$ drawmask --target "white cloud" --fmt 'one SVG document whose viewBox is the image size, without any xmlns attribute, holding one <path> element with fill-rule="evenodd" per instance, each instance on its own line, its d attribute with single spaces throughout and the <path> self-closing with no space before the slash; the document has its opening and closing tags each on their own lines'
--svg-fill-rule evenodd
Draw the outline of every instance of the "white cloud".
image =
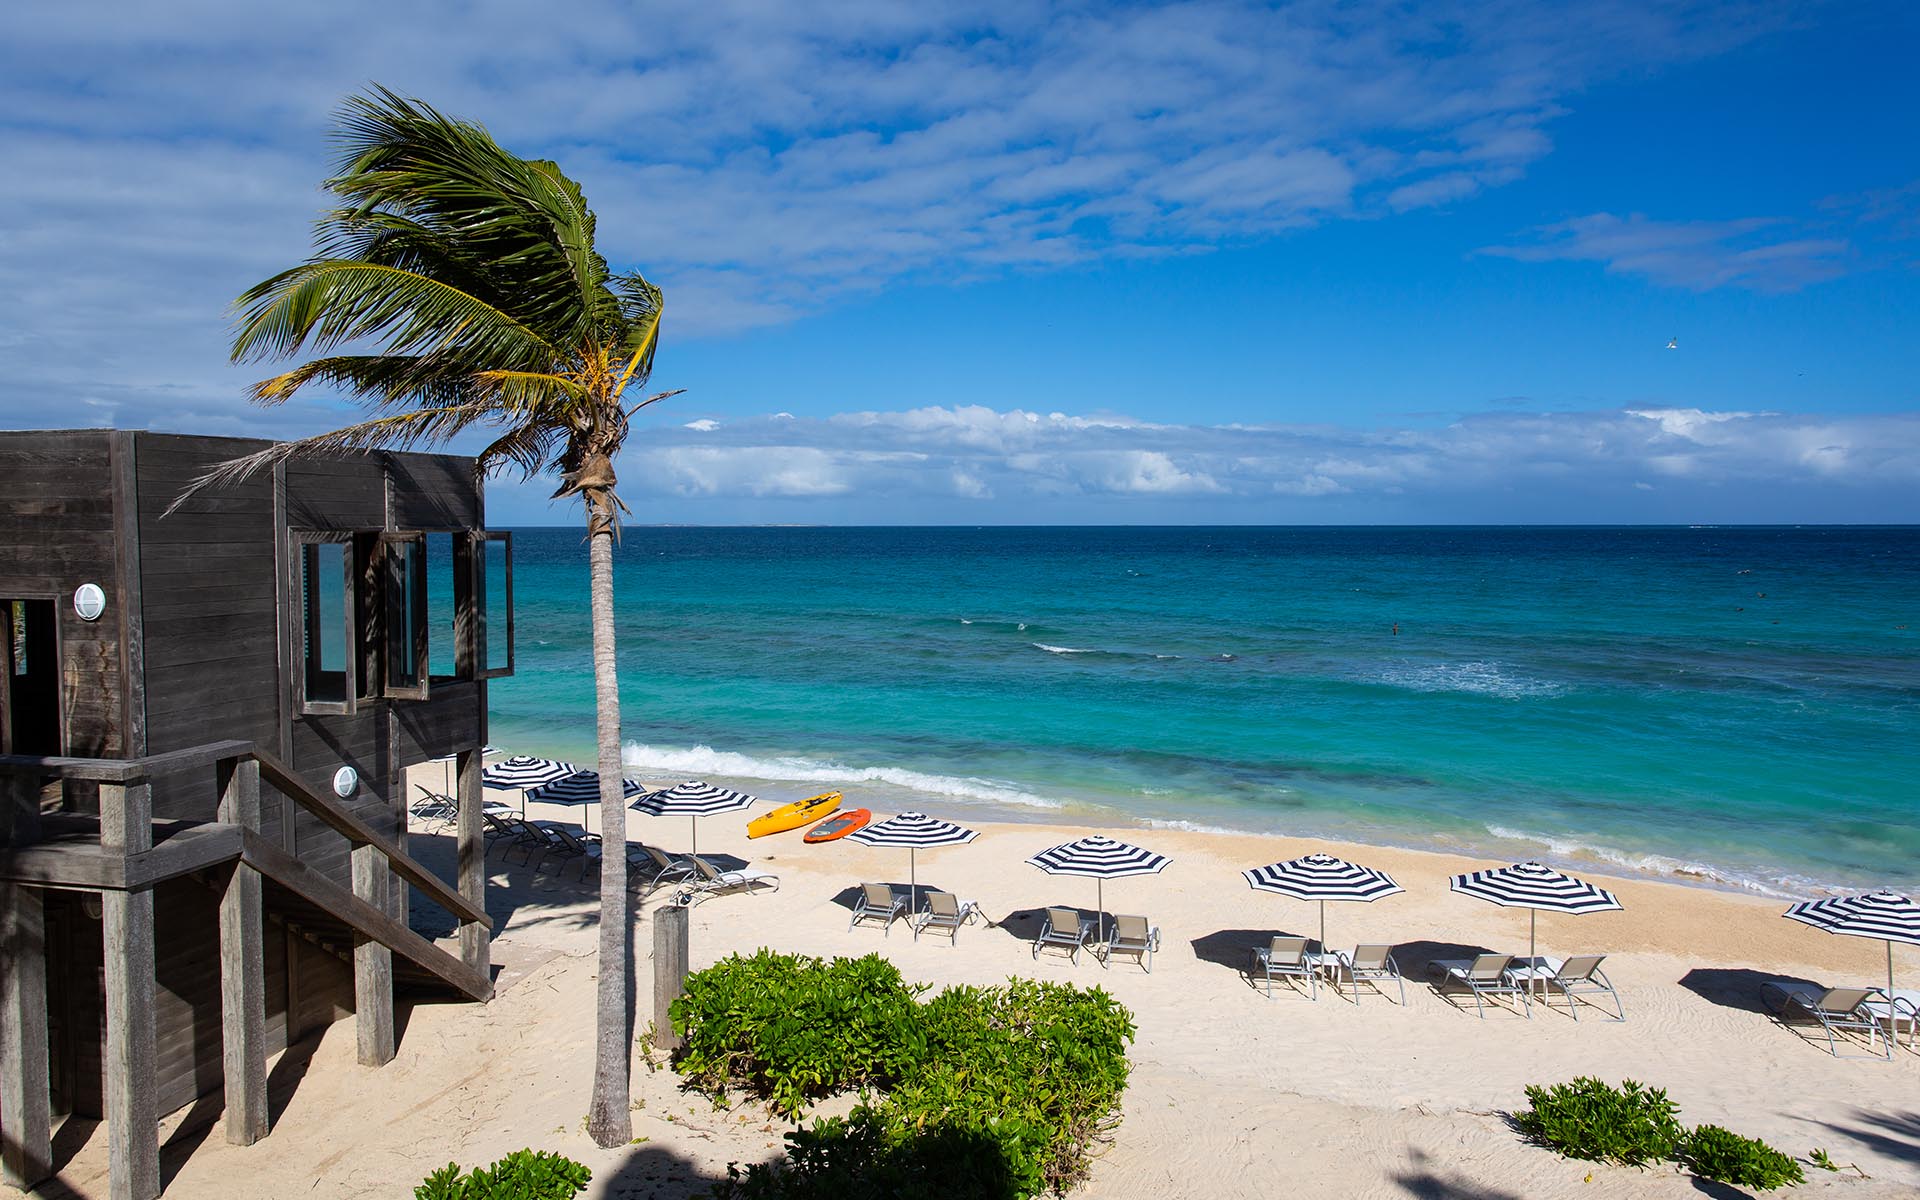
<svg viewBox="0 0 1920 1200">
<path fill-rule="evenodd" d="M 1151 508 L 1156 514 L 1227 514 L 1254 521 L 1284 500 L 1295 517 L 1389 502 L 1417 519 L 1502 496 L 1541 496 L 1555 502 L 1654 490 L 1647 480 L 1747 495 L 1920 493 L 1920 413 L 1839 418 L 1743 411 L 1657 410 L 1540 414 L 1500 412 L 1471 415 L 1438 428 L 1355 431 L 1316 426 L 1212 426 L 1155 424 L 970 406 L 845 414 L 825 419 L 752 417 L 700 435 L 674 425 L 636 431 L 620 471 L 629 500 L 650 496 L 817 499 L 858 496 L 873 513 L 924 504 L 951 520 L 978 509 L 1040 521 L 1084 503 L 1118 521 Z M 1513 519 L 1539 519 L 1549 510 L 1530 505 L 1513 513 Z M 1584 518 L 1606 519 L 1604 506 Z"/>
<path fill-rule="evenodd" d="M 325 133 L 340 98 L 375 80 L 487 125 L 513 150 L 554 157 L 585 183 L 605 247 L 621 265 L 643 265 L 665 288 L 675 338 L 773 324 L 906 279 L 941 281 L 1114 258 L 1185 253 L 1311 223 L 1458 201 L 1513 179 L 1550 150 L 1549 125 L 1589 83 L 1723 50 L 1770 21 L 1767 6 L 1740 2 L 1643 5 L 1267 5 L 1241 0 L 1051 9 L 1007 0 L 818 6 L 750 0 L 579 1 L 559 19 L 533 21 L 513 2 L 289 5 L 187 0 L 162 6 L 107 0 L 89 5 L 14 5 L 0 49 L 0 119 L 9 165 L 0 180 L 0 331 L 19 423 L 70 419 L 84 401 L 98 419 L 238 432 L 306 431 L 323 422 L 292 413 L 252 414 L 237 399 L 252 374 L 225 366 L 227 302 L 250 284 L 304 257 L 329 153 Z M 1754 246 L 1741 277 L 1785 279 L 1822 256 L 1806 247 Z"/>
<path fill-rule="evenodd" d="M 1768 217 L 1718 221 L 1656 221 L 1636 213 L 1623 218 L 1610 213 L 1596 213 L 1534 230 L 1535 240 L 1524 244 L 1485 248 L 1482 253 L 1524 261 L 1574 260 L 1603 263 L 1610 273 L 1641 275 L 1659 284 L 1699 291 L 1729 286 L 1767 293 L 1788 292 L 1844 274 L 1853 247 L 1842 238 L 1798 236 L 1789 222 Z"/>
</svg>

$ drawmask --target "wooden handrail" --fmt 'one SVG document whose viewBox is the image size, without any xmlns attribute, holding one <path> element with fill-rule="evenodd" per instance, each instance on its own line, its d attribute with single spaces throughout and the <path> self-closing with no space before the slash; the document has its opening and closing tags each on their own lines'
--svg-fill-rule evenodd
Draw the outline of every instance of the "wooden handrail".
<svg viewBox="0 0 1920 1200">
<path fill-rule="evenodd" d="M 51 756 L 0 755 L 0 772 L 54 775 L 63 778 L 130 785 L 148 781 L 152 776 L 240 759 L 252 759 L 259 763 L 261 775 L 275 788 L 357 846 L 370 845 L 387 857 L 389 870 L 415 886 L 463 923 L 477 923 L 491 931 L 494 923 L 482 908 L 469 901 L 344 807 L 321 793 L 271 754 L 246 741 L 229 740 L 131 760 L 94 759 Z"/>
<path fill-rule="evenodd" d="M 492 930 L 493 922 L 483 909 L 473 904 L 347 810 L 321 794 L 272 755 L 249 745 L 247 755 L 259 762 L 262 778 L 356 845 L 371 845 L 387 857 L 389 868 L 464 922 L 477 922 Z"/>
</svg>

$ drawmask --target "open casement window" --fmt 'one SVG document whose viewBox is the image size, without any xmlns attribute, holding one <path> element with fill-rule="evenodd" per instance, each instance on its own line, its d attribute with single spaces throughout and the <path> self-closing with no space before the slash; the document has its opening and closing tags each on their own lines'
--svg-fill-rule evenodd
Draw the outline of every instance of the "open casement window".
<svg viewBox="0 0 1920 1200">
<path fill-rule="evenodd" d="M 379 605 L 381 696 L 391 699 L 426 700 L 429 693 L 430 679 L 427 550 L 426 534 L 417 531 L 384 533 L 379 535 L 376 571 L 382 601 Z"/>
<path fill-rule="evenodd" d="M 514 640 L 511 533 L 471 531 L 454 538 L 456 560 L 465 559 L 466 569 L 456 573 L 456 608 L 462 619 L 462 676 L 486 680 L 513 674 Z"/>
<path fill-rule="evenodd" d="M 293 585 L 298 710 L 303 714 L 352 714 L 356 709 L 362 649 L 358 634 L 361 590 L 356 584 L 358 560 L 354 535 L 347 532 L 294 532 Z"/>
</svg>

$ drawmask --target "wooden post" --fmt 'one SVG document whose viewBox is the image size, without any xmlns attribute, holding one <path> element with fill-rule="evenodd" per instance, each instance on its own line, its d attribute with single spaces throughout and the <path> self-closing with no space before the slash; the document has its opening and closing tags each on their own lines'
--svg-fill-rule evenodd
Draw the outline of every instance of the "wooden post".
<svg viewBox="0 0 1920 1200">
<path fill-rule="evenodd" d="M 663 1052 L 671 1053 L 680 1047 L 681 1042 L 673 1027 L 670 1010 L 673 1001 L 684 994 L 689 965 L 690 908 L 681 905 L 669 904 L 657 909 L 654 918 L 653 989 L 654 999 L 654 1046 Z"/>
<path fill-rule="evenodd" d="M 43 896 L 37 888 L 0 880 L 0 1180 L 25 1191 L 51 1175 L 51 1128 L 48 1027 Z"/>
<path fill-rule="evenodd" d="M 365 1066 L 383 1066 L 395 1057 L 392 949 L 371 938 L 357 936 L 353 955 L 358 1061 Z M 354 895 L 382 913 L 387 912 L 388 858 L 372 845 L 356 845 L 350 854 Z"/>
<path fill-rule="evenodd" d="M 250 1145 L 267 1135 L 269 1123 L 266 1063 L 264 945 L 261 877 L 252 867 L 237 861 L 223 891 L 219 911 L 225 1125 L 226 1140 L 237 1145 Z M 248 758 L 224 760 L 219 765 L 219 820 L 257 832 L 261 823 L 258 761 Z"/>
<path fill-rule="evenodd" d="M 109 1195 L 115 1200 L 151 1200 L 159 1194 L 157 1053 L 154 1018 L 155 994 L 154 898 L 150 889 L 126 891 L 109 890 L 102 893 L 106 1025 L 104 1105 L 109 1137 Z M 152 848 L 150 785 L 144 780 L 132 783 L 101 783 L 99 789 L 101 844 L 104 849 L 130 854 Z"/>
<path fill-rule="evenodd" d="M 456 761 L 458 800 L 457 829 L 457 891 L 478 908 L 485 909 L 486 870 L 483 819 L 482 753 L 478 747 L 461 750 Z M 478 922 L 462 922 L 460 926 L 461 957 L 467 964 L 485 975 L 490 973 L 489 930 Z"/>
</svg>

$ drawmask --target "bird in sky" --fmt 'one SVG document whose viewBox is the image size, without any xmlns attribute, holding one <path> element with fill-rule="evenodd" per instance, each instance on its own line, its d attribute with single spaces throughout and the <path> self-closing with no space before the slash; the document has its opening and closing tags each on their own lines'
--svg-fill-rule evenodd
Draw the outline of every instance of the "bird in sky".
<svg viewBox="0 0 1920 1200">
<path fill-rule="evenodd" d="M 1665 348 L 1671 350 L 1677 350 L 1677 337 L 1670 338 L 1670 339 Z"/>
</svg>

